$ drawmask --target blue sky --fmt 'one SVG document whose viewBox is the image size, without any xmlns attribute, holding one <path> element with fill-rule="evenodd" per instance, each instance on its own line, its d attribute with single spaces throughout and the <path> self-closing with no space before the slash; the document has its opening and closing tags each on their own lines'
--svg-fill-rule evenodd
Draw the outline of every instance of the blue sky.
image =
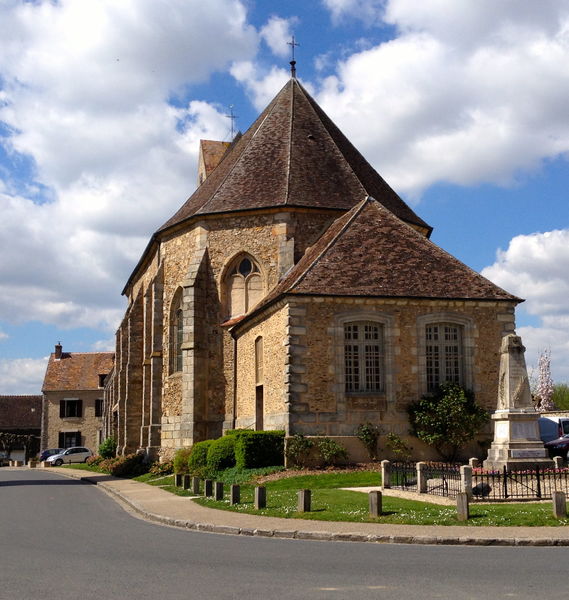
<svg viewBox="0 0 569 600">
<path fill-rule="evenodd" d="M 0 393 L 39 393 L 46 359 L 58 340 L 70 351 L 112 350 L 114 333 L 125 307 L 120 292 L 150 236 L 195 189 L 199 139 L 230 139 L 229 106 L 233 106 L 238 128 L 244 131 L 289 77 L 290 38 L 295 35 L 298 76 L 324 109 L 394 189 L 434 228 L 433 241 L 526 302 L 518 308 L 517 323 L 527 349 L 527 363 L 534 366 L 541 351 L 550 348 L 554 381 L 569 381 L 569 209 L 567 205 L 569 134 L 569 0 L 421 0 L 322 0 L 306 1 L 186 0 L 3 0 L 0 11 Z"/>
</svg>

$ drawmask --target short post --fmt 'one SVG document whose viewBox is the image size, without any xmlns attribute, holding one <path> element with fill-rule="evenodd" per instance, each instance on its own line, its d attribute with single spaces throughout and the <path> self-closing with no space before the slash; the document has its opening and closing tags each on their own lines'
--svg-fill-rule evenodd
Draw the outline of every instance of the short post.
<svg viewBox="0 0 569 600">
<path fill-rule="evenodd" d="M 47 461 L 42 461 L 40 464 L 41 467 L 44 468 L 49 468 L 51 465 L 51 463 Z"/>
<path fill-rule="evenodd" d="M 254 498 L 254 506 L 256 510 L 263 509 L 261 508 L 266 508 L 266 488 L 263 486 L 255 487 Z"/>
<path fill-rule="evenodd" d="M 563 468 L 563 464 L 564 462 L 563 457 L 559 456 L 554 456 L 553 459 L 555 469 L 559 469 Z"/>
<path fill-rule="evenodd" d="M 192 493 L 196 495 L 200 495 L 200 478 L 195 476 L 193 477 L 192 478 Z"/>
<path fill-rule="evenodd" d="M 235 505 L 240 503 L 240 486 L 236 484 L 232 484 L 230 488 L 230 503 L 231 505 Z"/>
<path fill-rule="evenodd" d="M 307 489 L 301 489 L 303 490 L 298 490 L 297 495 L 297 508 L 298 512 L 311 512 L 311 490 Z"/>
<path fill-rule="evenodd" d="M 474 457 L 469 459 L 469 466 L 473 468 L 477 468 L 480 467 L 480 461 L 478 458 L 474 458 Z"/>
<path fill-rule="evenodd" d="M 379 491 L 370 491 L 368 495 L 369 511 L 370 517 L 374 518 L 378 517 L 382 515 L 382 493 Z"/>
<path fill-rule="evenodd" d="M 566 518 L 567 514 L 566 500 L 566 496 L 565 492 L 559 491 L 555 491 L 552 493 L 553 507 L 553 513 L 554 517 L 558 519 L 562 519 Z"/>
<path fill-rule="evenodd" d="M 28 464 L 28 468 L 36 468 L 37 464 L 37 462 L 35 461 L 29 461 Z"/>
<path fill-rule="evenodd" d="M 176 487 L 180 487 L 182 486 L 182 482 L 183 474 L 179 473 L 175 473 L 175 485 Z"/>
<path fill-rule="evenodd" d="M 214 500 L 218 501 L 222 501 L 223 499 L 224 491 L 224 487 L 222 482 L 217 482 L 217 480 L 214 484 Z"/>
<path fill-rule="evenodd" d="M 460 469 L 461 486 L 460 491 L 467 494 L 468 498 L 471 499 L 473 495 L 472 490 L 472 466 L 462 465 Z"/>
<path fill-rule="evenodd" d="M 419 462 L 416 464 L 417 476 L 417 489 L 418 493 L 427 493 L 427 487 L 426 466 L 427 466 L 425 462 Z"/>
<path fill-rule="evenodd" d="M 388 460 L 381 460 L 381 464 L 382 488 L 387 489 L 391 487 L 390 479 L 391 471 L 391 462 Z"/>
<path fill-rule="evenodd" d="M 467 521 L 469 518 L 469 499 L 468 495 L 464 492 L 458 492 L 456 501 L 457 505 L 457 517 L 458 521 Z"/>
<path fill-rule="evenodd" d="M 213 481 L 210 479 L 205 479 L 204 482 L 204 496 L 209 497 L 213 496 Z"/>
<path fill-rule="evenodd" d="M 184 490 L 188 490 L 190 487 L 190 475 L 188 474 L 184 474 L 182 477 L 182 486 Z"/>
</svg>

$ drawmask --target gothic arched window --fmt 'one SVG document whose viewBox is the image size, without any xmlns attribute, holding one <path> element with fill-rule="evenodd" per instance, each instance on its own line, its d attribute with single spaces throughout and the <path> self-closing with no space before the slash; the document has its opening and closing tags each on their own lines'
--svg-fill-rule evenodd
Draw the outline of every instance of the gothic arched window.
<svg viewBox="0 0 569 600">
<path fill-rule="evenodd" d="M 181 290 L 176 295 L 172 303 L 172 308 L 170 316 L 169 356 L 169 370 L 171 374 L 182 371 L 183 361 L 182 353 L 183 333 L 183 320 L 182 299 Z"/>
<path fill-rule="evenodd" d="M 227 290 L 228 312 L 230 317 L 233 317 L 244 314 L 260 301 L 263 295 L 263 288 L 262 277 L 259 268 L 251 258 L 247 257 L 242 257 L 229 272 L 227 276 Z"/>
</svg>

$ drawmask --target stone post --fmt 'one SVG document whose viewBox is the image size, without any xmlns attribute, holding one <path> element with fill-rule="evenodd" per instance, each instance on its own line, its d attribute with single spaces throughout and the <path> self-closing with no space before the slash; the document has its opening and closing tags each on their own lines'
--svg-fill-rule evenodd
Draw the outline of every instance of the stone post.
<svg viewBox="0 0 569 600">
<path fill-rule="evenodd" d="M 192 476 L 192 493 L 198 495 L 200 494 L 200 478 L 194 476 L 193 478 Z"/>
<path fill-rule="evenodd" d="M 467 494 L 468 498 L 471 499 L 473 494 L 472 493 L 472 467 L 464 465 L 460 467 L 460 472 L 461 482 L 460 491 Z"/>
<path fill-rule="evenodd" d="M 28 468 L 36 468 L 37 464 L 37 462 L 35 461 L 29 461 L 28 464 Z"/>
<path fill-rule="evenodd" d="M 184 490 L 188 490 L 190 487 L 190 475 L 188 474 L 184 474 L 182 477 L 182 486 Z"/>
<path fill-rule="evenodd" d="M 379 491 L 370 491 L 368 495 L 369 513 L 372 518 L 381 516 L 382 512 L 382 493 Z"/>
<path fill-rule="evenodd" d="M 204 482 L 204 496 L 209 497 L 213 496 L 213 481 L 210 479 L 205 479 Z"/>
<path fill-rule="evenodd" d="M 254 496 L 254 506 L 256 510 L 263 509 L 261 508 L 266 508 L 266 488 L 263 486 L 255 487 Z"/>
<path fill-rule="evenodd" d="M 390 477 L 391 473 L 391 462 L 388 460 L 381 460 L 381 464 L 382 488 L 387 489 L 391 487 Z"/>
<path fill-rule="evenodd" d="M 222 482 L 217 482 L 217 480 L 214 484 L 214 500 L 218 501 L 222 501 L 223 499 L 224 491 L 224 487 Z"/>
<path fill-rule="evenodd" d="M 417 474 L 417 493 L 427 493 L 427 480 L 425 471 L 427 466 L 425 462 L 419 462 L 416 464 Z"/>
<path fill-rule="evenodd" d="M 467 494 L 463 492 L 458 493 L 456 501 L 457 505 L 457 517 L 458 521 L 467 521 L 469 518 L 469 499 Z"/>
<path fill-rule="evenodd" d="M 233 484 L 230 488 L 230 503 L 231 505 L 235 505 L 240 503 L 240 486 L 235 484 Z"/>
<path fill-rule="evenodd" d="M 555 469 L 559 469 L 563 468 L 564 459 L 560 456 L 555 456 L 553 459 Z"/>
<path fill-rule="evenodd" d="M 473 468 L 477 468 L 480 467 L 480 461 L 478 458 L 474 458 L 474 457 L 469 459 L 469 466 Z"/>
<path fill-rule="evenodd" d="M 555 491 L 552 493 L 553 507 L 553 513 L 554 517 L 558 519 L 562 519 L 566 518 L 567 514 L 566 500 L 566 496 L 565 492 L 559 491 Z"/>
<path fill-rule="evenodd" d="M 298 512 L 311 512 L 311 490 L 307 489 L 302 490 L 298 490 L 297 495 L 297 508 Z"/>
<path fill-rule="evenodd" d="M 179 473 L 175 473 L 175 485 L 176 487 L 180 487 L 182 486 L 182 482 L 183 474 Z"/>
</svg>

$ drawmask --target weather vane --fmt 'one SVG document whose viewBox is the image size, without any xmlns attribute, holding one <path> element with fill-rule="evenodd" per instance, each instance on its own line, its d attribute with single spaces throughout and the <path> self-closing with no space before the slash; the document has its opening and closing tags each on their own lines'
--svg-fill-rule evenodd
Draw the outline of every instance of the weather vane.
<svg viewBox="0 0 569 600">
<path fill-rule="evenodd" d="M 234 137 L 235 125 L 235 121 L 237 117 L 237 115 L 235 115 L 233 111 L 234 105 L 229 105 L 230 114 L 226 115 L 225 116 L 231 120 L 231 139 L 232 141 Z"/>
<path fill-rule="evenodd" d="M 291 42 L 287 42 L 287 44 L 291 46 L 291 59 L 290 63 L 291 67 L 291 73 L 292 77 L 296 77 L 296 68 L 295 51 L 295 47 L 297 47 L 301 45 L 297 43 L 296 43 L 294 35 L 292 36 L 292 40 Z"/>
</svg>

